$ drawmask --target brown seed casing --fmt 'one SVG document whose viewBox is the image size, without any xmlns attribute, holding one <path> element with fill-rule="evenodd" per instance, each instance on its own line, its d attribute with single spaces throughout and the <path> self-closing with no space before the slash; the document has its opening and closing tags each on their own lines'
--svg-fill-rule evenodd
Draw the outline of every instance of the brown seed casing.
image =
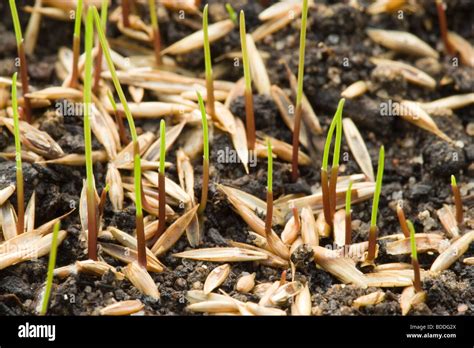
<svg viewBox="0 0 474 348">
<path fill-rule="evenodd" d="M 376 250 L 377 238 L 377 234 L 378 230 L 377 226 L 372 226 L 370 227 L 369 236 L 369 244 L 367 258 L 367 262 L 372 262 L 375 258 Z"/>
<path fill-rule="evenodd" d="M 405 238 L 410 238 L 410 233 L 407 225 L 406 220 L 401 201 L 400 200 L 397 204 L 397 208 L 396 209 L 399 222 Z"/>
</svg>

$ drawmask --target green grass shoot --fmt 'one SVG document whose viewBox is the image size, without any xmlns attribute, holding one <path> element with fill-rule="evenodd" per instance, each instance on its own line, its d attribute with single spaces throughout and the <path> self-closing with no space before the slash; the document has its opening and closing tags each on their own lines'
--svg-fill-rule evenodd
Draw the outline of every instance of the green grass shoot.
<svg viewBox="0 0 474 348">
<path fill-rule="evenodd" d="M 166 146 L 166 125 L 164 120 L 162 119 L 160 122 L 160 151 L 159 168 L 159 172 L 164 175 L 165 171 L 165 166 Z"/>
<path fill-rule="evenodd" d="M 326 140 L 323 154 L 322 169 L 323 170 L 327 172 L 328 168 L 329 157 L 329 153 L 332 140 L 334 131 L 338 122 L 338 119 L 335 115 L 331 122 L 328 132 L 326 136 Z"/>
<path fill-rule="evenodd" d="M 17 203 L 18 207 L 17 212 L 18 216 L 17 229 L 17 233 L 20 234 L 24 232 L 24 184 L 22 168 L 22 163 L 21 144 L 20 137 L 19 122 L 17 90 L 17 73 L 15 72 L 12 79 L 12 104 L 14 124 L 15 155 L 16 163 L 16 177 L 17 185 L 16 189 L 17 193 Z"/>
<path fill-rule="evenodd" d="M 214 100 L 215 102 L 214 93 L 214 88 L 212 67 L 210 47 L 208 32 L 208 4 L 206 4 L 203 11 L 203 29 L 204 49 L 205 69 L 205 73 L 207 92 L 207 96 L 206 103 L 207 111 L 210 115 L 214 117 L 215 113 L 215 109 Z"/>
<path fill-rule="evenodd" d="M 52 239 L 48 267 L 47 277 L 44 295 L 42 300 L 42 304 L 41 308 L 40 315 L 46 315 L 49 303 L 51 293 L 53 278 L 54 271 L 56 263 L 57 249 L 57 243 L 60 226 L 60 222 L 57 222 L 54 226 L 52 234 Z"/>
<path fill-rule="evenodd" d="M 350 215 L 351 213 L 351 199 L 352 183 L 353 185 L 352 181 L 350 181 L 346 193 L 345 209 L 346 215 Z"/>
<path fill-rule="evenodd" d="M 410 232 L 410 238 L 411 252 L 411 256 L 413 260 L 418 260 L 417 256 L 417 252 L 415 236 L 415 231 L 413 223 L 409 220 L 407 220 L 407 224 Z"/>
<path fill-rule="evenodd" d="M 9 0 L 10 7 L 14 28 L 16 42 L 18 47 L 22 44 L 23 39 L 22 32 L 19 19 L 16 5 L 15 0 Z"/>
<path fill-rule="evenodd" d="M 384 168 L 384 146 L 380 146 L 379 156 L 377 174 L 375 191 L 373 201 L 371 219 L 371 227 L 375 227 L 377 222 L 377 218 L 379 201 L 381 191 L 382 183 Z"/>
<path fill-rule="evenodd" d="M 203 132 L 203 166 L 202 187 L 201 200 L 200 205 L 198 209 L 199 214 L 203 213 L 206 207 L 207 203 L 208 190 L 209 176 L 209 143 L 208 126 L 207 117 L 204 105 L 203 99 L 200 93 L 197 91 L 198 102 L 201 113 L 202 124 Z"/>
<path fill-rule="evenodd" d="M 298 80 L 296 100 L 296 108 L 301 104 L 303 92 L 304 65 L 305 57 L 306 35 L 307 22 L 308 8 L 308 0 L 303 0 L 303 7 L 301 21 L 300 38 L 299 57 L 298 76 Z"/>
<path fill-rule="evenodd" d="M 248 53 L 246 39 L 246 33 L 245 14 L 242 9 L 240 12 L 240 35 L 242 55 L 243 66 L 245 82 L 245 87 L 247 91 L 251 93 L 252 89 L 251 81 L 250 66 Z"/>
<path fill-rule="evenodd" d="M 456 179 L 454 175 L 451 175 L 451 183 L 452 187 L 457 187 L 457 184 Z"/>
<path fill-rule="evenodd" d="M 148 0 L 149 8 L 151 23 L 153 29 L 157 29 L 158 27 L 158 23 L 156 7 L 155 0 Z"/>
<path fill-rule="evenodd" d="M 342 113 L 345 101 L 344 97 L 338 102 L 338 107 L 336 111 L 335 118 L 337 119 L 336 136 L 334 148 L 333 158 L 333 162 L 332 166 L 333 168 L 339 166 L 340 151 L 342 135 Z"/>
<path fill-rule="evenodd" d="M 79 38 L 80 38 L 81 34 L 81 24 L 82 16 L 83 4 L 83 0 L 78 0 L 75 14 L 74 33 L 74 37 Z"/>
<path fill-rule="evenodd" d="M 233 22 L 236 26 L 238 24 L 237 20 L 237 16 L 234 9 L 233 8 L 231 4 L 227 3 L 226 3 L 225 7 L 229 15 L 229 17 Z"/>
</svg>

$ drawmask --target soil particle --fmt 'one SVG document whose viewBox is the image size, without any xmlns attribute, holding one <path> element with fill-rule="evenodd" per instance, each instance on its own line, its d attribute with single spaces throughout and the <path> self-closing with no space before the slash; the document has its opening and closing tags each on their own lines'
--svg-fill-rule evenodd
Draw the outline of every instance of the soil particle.
<svg viewBox="0 0 474 348">
<path fill-rule="evenodd" d="M 422 151 L 424 168 L 433 173 L 434 175 L 444 177 L 458 173 L 461 169 L 465 167 L 466 163 L 464 152 L 462 149 L 455 147 L 444 141 L 438 140 L 433 140 L 428 142 Z"/>
<path fill-rule="evenodd" d="M 0 292 L 6 294 L 14 294 L 23 300 L 27 298 L 33 298 L 33 293 L 29 285 L 22 279 L 16 276 L 7 276 L 0 279 Z"/>
</svg>

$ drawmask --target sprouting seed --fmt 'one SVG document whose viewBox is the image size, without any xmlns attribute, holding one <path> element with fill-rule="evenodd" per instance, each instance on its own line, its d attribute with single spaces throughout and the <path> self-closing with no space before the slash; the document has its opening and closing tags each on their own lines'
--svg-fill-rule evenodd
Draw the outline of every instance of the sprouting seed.
<svg viewBox="0 0 474 348">
<path fill-rule="evenodd" d="M 293 141 L 292 164 L 292 178 L 293 182 L 296 182 L 298 175 L 298 157 L 300 129 L 301 125 L 302 105 L 303 88 L 304 66 L 305 53 L 306 39 L 306 33 L 308 9 L 308 0 L 303 0 L 303 7 L 301 21 L 300 41 L 299 56 L 298 78 L 298 82 L 296 100 L 296 110 L 294 122 Z"/>
<path fill-rule="evenodd" d="M 268 163 L 267 172 L 267 208 L 265 224 L 265 232 L 268 237 L 272 232 L 273 205 L 273 158 L 272 147 L 270 139 L 267 139 L 267 159 Z"/>
<path fill-rule="evenodd" d="M 199 92 L 197 92 L 198 100 L 202 118 L 203 136 L 203 163 L 202 186 L 201 199 L 200 206 L 198 212 L 201 215 L 205 210 L 207 202 L 208 191 L 209 179 L 209 144 L 208 129 L 207 116 L 204 107 L 203 99 Z"/>
<path fill-rule="evenodd" d="M 337 119 L 336 133 L 335 140 L 333 155 L 333 161 L 331 169 L 331 173 L 329 183 L 329 196 L 330 210 L 331 218 L 333 217 L 336 209 L 336 191 L 337 179 L 339 168 L 340 149 L 341 145 L 342 133 L 342 113 L 345 101 L 345 99 L 343 98 L 339 101 L 335 116 Z"/>
<path fill-rule="evenodd" d="M 22 167 L 21 146 L 20 138 L 19 121 L 18 107 L 17 90 L 17 73 L 14 73 L 12 80 L 12 104 L 14 123 L 15 154 L 16 162 L 16 178 L 17 184 L 16 188 L 17 192 L 17 212 L 18 216 L 17 225 L 17 234 L 20 234 L 24 232 L 24 184 Z"/>
<path fill-rule="evenodd" d="M 60 222 L 59 221 L 55 223 L 53 231 L 49 261 L 48 266 L 48 270 L 45 290 L 43 298 L 42 305 L 40 313 L 42 315 L 46 315 L 49 303 L 50 298 L 53 279 L 54 269 L 56 264 L 57 246 L 59 230 L 60 226 Z"/>
<path fill-rule="evenodd" d="M 92 7 L 95 23 L 99 38 L 107 64 L 111 74 L 112 80 L 124 110 L 129 126 L 133 144 L 134 152 L 134 182 L 135 194 L 136 216 L 137 252 L 138 250 L 138 262 L 142 267 L 146 267 L 146 250 L 144 233 L 143 210 L 141 192 L 141 163 L 137 132 L 135 126 L 133 118 L 122 88 L 118 78 L 112 58 L 107 40 L 101 26 L 100 19 L 97 9 L 98 8 Z"/>
<path fill-rule="evenodd" d="M 25 119 L 28 123 L 31 123 L 31 107 L 29 99 L 25 97 L 29 91 L 28 70 L 23 37 L 17 10 L 15 0 L 9 0 L 10 7 L 14 28 L 18 54 L 20 67 L 20 76 L 21 80 L 24 103 Z"/>
<path fill-rule="evenodd" d="M 93 15 L 92 8 L 88 9 L 86 21 L 85 42 L 85 64 L 84 87 L 84 141 L 86 164 L 87 207 L 88 229 L 88 252 L 89 258 L 97 262 L 97 240 L 98 232 L 97 227 L 98 209 L 95 194 L 96 191 L 94 181 L 92 154 L 92 144 L 90 120 L 92 107 L 91 103 L 92 85 L 92 55 L 93 33 Z"/>
<path fill-rule="evenodd" d="M 255 132 L 255 126 L 254 111 L 253 102 L 252 83 L 251 79 L 249 58 L 248 54 L 246 38 L 246 33 L 245 16 L 244 11 L 240 11 L 240 35 L 242 54 L 243 68 L 244 72 L 245 84 L 245 103 L 246 121 L 246 125 L 248 145 L 250 150 L 254 150 L 255 146 L 256 137 Z"/>
<path fill-rule="evenodd" d="M 369 241 L 367 261 L 372 262 L 375 257 L 376 248 L 377 232 L 377 219 L 379 200 L 381 191 L 383 174 L 384 170 L 384 146 L 381 146 L 379 153 L 378 167 L 377 171 L 376 184 L 373 201 L 371 218 L 371 222 L 369 234 Z"/>
</svg>

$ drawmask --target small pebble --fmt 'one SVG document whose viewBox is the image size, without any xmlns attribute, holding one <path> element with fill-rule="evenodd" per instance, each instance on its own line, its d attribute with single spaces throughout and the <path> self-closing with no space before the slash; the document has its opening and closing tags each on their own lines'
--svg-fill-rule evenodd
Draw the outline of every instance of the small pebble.
<svg viewBox="0 0 474 348">
<path fill-rule="evenodd" d="M 457 308 L 457 309 L 459 313 L 463 313 L 467 311 L 468 310 L 468 306 L 465 304 L 459 304 Z"/>
</svg>

